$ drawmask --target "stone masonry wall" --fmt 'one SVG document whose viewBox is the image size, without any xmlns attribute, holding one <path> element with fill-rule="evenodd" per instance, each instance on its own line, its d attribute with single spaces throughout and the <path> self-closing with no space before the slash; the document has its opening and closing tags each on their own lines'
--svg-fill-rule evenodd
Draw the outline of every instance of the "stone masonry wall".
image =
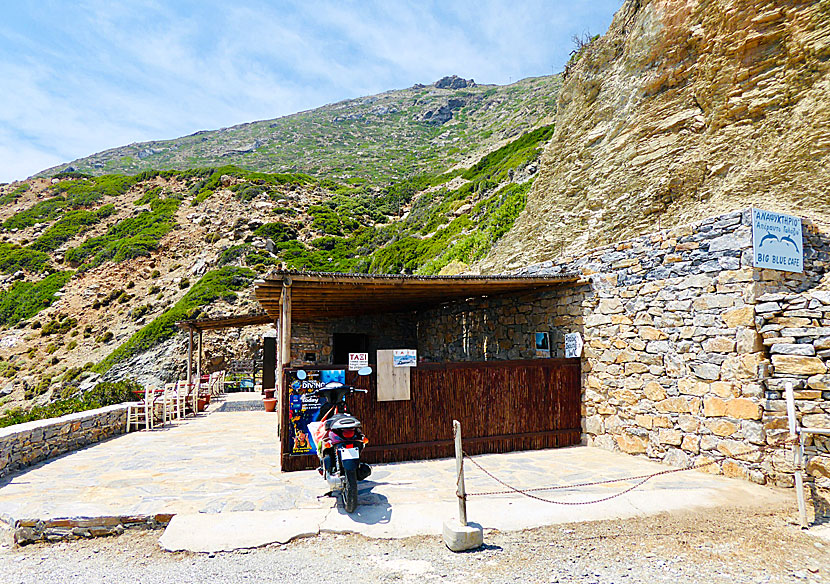
<svg viewBox="0 0 830 584">
<path fill-rule="evenodd" d="M 60 417 L 19 424 L 0 429 L 0 477 L 47 459 L 60 455 L 103 440 L 125 432 L 127 404 L 117 404 L 101 408 L 67 415 Z"/>
<path fill-rule="evenodd" d="M 828 426 L 830 410 L 825 374 L 830 353 L 830 320 L 825 321 L 824 296 L 814 291 L 823 286 L 830 253 L 827 236 L 804 220 L 805 273 L 799 274 L 752 268 L 750 212 L 731 213 L 592 251 L 588 255 L 530 266 L 523 272 L 533 274 L 580 272 L 590 284 L 571 293 L 556 310 L 562 330 L 582 332 L 586 344 L 583 356 L 583 439 L 590 445 L 645 456 L 674 465 L 706 465 L 703 470 L 740 477 L 760 483 L 790 484 L 789 450 L 771 448 L 780 442 L 786 421 L 780 389 L 782 378 L 793 378 L 802 383 L 797 406 L 804 425 Z M 820 483 L 826 476 L 826 464 L 813 462 L 811 468 Z M 811 460 L 825 460 L 827 443 L 818 443 Z M 769 445 L 764 453 L 748 451 Z"/>
<path fill-rule="evenodd" d="M 418 315 L 418 340 L 419 356 L 434 362 L 446 361 L 451 362 L 530 359 L 536 358 L 535 332 L 549 332 L 551 347 L 551 357 L 564 357 L 564 325 L 570 325 L 579 314 L 580 307 L 574 299 L 581 298 L 584 292 L 580 287 L 561 287 L 515 296 L 500 296 L 485 298 L 477 298 L 462 302 L 451 303 L 436 309 L 424 311 Z"/>
<path fill-rule="evenodd" d="M 291 361 L 293 366 L 332 365 L 334 333 L 358 333 L 367 335 L 368 349 L 370 356 L 370 362 L 374 362 L 377 349 L 412 348 L 416 346 L 417 339 L 415 315 L 410 313 L 362 316 L 354 318 L 335 319 L 316 323 L 293 324 L 292 329 L 292 350 Z M 314 352 L 317 356 L 316 362 L 304 360 L 305 353 Z"/>
</svg>

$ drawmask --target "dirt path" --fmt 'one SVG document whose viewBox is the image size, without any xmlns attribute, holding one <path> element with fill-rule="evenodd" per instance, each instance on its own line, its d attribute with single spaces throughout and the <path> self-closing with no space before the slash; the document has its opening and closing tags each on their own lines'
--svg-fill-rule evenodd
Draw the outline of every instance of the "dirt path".
<svg viewBox="0 0 830 584">
<path fill-rule="evenodd" d="M 484 549 L 462 554 L 450 553 L 436 536 L 393 541 L 365 539 L 359 536 L 329 534 L 284 545 L 215 555 L 160 552 L 156 541 L 161 532 L 135 532 L 112 538 L 13 549 L 7 544 L 0 549 L 0 582 L 13 584 L 51 582 L 122 583 L 203 582 L 232 583 L 243 582 L 424 582 L 553 583 L 557 582 L 614 583 L 639 582 L 659 583 L 830 582 L 830 542 L 804 533 L 790 522 L 794 513 L 788 509 L 753 515 L 723 508 L 716 511 L 667 515 L 625 520 L 562 525 L 519 532 L 486 532 Z"/>
</svg>

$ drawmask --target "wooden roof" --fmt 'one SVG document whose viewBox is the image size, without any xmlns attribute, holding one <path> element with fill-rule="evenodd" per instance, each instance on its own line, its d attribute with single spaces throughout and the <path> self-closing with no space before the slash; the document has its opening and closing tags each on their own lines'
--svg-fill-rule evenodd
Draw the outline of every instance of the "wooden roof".
<svg viewBox="0 0 830 584">
<path fill-rule="evenodd" d="M 405 312 L 437 306 L 447 302 L 477 297 L 517 293 L 536 289 L 561 286 L 578 280 L 578 276 L 573 274 L 545 276 L 490 275 L 432 276 L 386 275 L 277 271 L 271 273 L 263 280 L 255 281 L 255 294 L 258 301 L 272 320 L 278 320 L 280 313 L 280 298 L 284 285 L 291 285 L 292 322 L 311 322 L 323 319 L 372 314 Z"/>
<path fill-rule="evenodd" d="M 271 317 L 266 313 L 261 312 L 259 313 L 226 317 L 209 318 L 199 319 L 177 322 L 177 326 L 183 329 L 189 329 L 199 331 L 212 330 L 216 330 L 228 328 L 239 328 L 247 326 L 260 325 L 273 323 L 275 319 Z"/>
</svg>

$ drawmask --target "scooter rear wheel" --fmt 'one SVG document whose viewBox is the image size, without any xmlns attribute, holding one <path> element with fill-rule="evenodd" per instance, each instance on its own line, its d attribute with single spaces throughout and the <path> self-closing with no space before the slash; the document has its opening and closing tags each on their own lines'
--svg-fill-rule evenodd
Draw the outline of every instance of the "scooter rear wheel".
<svg viewBox="0 0 830 584">
<path fill-rule="evenodd" d="M 348 514 L 354 512 L 358 505 L 358 495 L 356 470 L 345 470 L 345 477 L 346 479 L 344 487 L 343 496 L 345 508 Z"/>
</svg>

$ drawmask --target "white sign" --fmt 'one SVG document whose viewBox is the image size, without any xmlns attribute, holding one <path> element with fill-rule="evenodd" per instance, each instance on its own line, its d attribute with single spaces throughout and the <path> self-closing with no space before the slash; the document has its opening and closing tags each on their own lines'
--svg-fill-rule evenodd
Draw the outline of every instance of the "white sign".
<svg viewBox="0 0 830 584">
<path fill-rule="evenodd" d="M 368 366 L 368 353 L 349 353 L 348 371 L 357 371 L 363 368 Z"/>
<path fill-rule="evenodd" d="M 393 350 L 393 367 L 416 367 L 417 363 L 417 351 L 414 349 L 400 349 L 396 350 Z"/>
<path fill-rule="evenodd" d="M 802 222 L 801 218 L 752 208 L 753 267 L 803 273 L 803 251 Z"/>
<path fill-rule="evenodd" d="M 580 333 L 576 332 L 577 333 L 569 333 L 565 335 L 565 358 L 577 358 L 581 357 L 584 343 Z"/>
</svg>

